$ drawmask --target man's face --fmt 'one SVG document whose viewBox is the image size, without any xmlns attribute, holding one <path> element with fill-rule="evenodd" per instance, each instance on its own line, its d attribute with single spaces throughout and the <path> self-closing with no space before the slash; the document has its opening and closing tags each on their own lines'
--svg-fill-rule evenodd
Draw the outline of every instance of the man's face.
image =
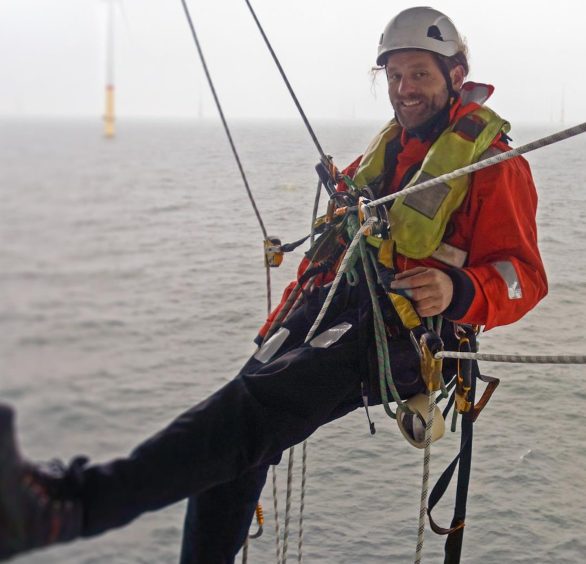
<svg viewBox="0 0 586 564">
<path fill-rule="evenodd" d="M 445 80 L 436 60 L 432 54 L 425 51 L 410 50 L 393 53 L 387 59 L 386 67 L 389 97 L 399 122 L 405 129 L 412 129 L 423 124 L 443 108 L 447 103 L 449 94 Z"/>
</svg>

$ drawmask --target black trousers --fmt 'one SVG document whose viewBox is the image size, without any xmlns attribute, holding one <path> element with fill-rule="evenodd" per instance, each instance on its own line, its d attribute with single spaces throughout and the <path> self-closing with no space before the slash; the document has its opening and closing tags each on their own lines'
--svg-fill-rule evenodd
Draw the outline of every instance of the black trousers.
<svg viewBox="0 0 586 564">
<path fill-rule="evenodd" d="M 85 512 L 83 536 L 92 536 L 126 524 L 145 512 L 155 510 L 189 497 L 182 556 L 182 564 L 196 562 L 210 564 L 230 563 L 242 544 L 270 464 L 278 460 L 283 451 L 309 437 L 316 429 L 362 405 L 361 389 L 363 382 L 369 390 L 371 405 L 379 402 L 378 383 L 370 377 L 369 359 L 372 347 L 371 307 L 363 287 L 343 289 L 335 299 L 317 333 L 322 336 L 322 343 L 302 343 L 320 307 L 323 298 L 315 292 L 283 327 L 286 337 L 271 357 L 253 356 L 234 379 L 207 399 L 180 415 L 166 428 L 140 445 L 127 457 L 104 464 L 87 467 L 83 472 L 81 494 Z M 422 390 L 418 369 L 419 361 L 411 345 L 406 341 L 392 355 L 399 392 L 405 397 Z"/>
</svg>

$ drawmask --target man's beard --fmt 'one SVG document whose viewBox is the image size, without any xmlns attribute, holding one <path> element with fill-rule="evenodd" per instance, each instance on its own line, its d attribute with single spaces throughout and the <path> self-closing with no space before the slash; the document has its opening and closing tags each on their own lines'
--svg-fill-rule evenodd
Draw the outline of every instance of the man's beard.
<svg viewBox="0 0 586 564">
<path fill-rule="evenodd" d="M 448 101 L 448 94 L 446 88 L 445 95 L 437 95 L 430 98 L 417 96 L 396 102 L 396 107 L 394 104 L 395 116 L 400 125 L 408 130 L 416 129 L 426 124 L 434 119 L 445 107 Z M 404 106 L 402 106 L 402 102 L 416 101 L 419 100 L 419 105 L 415 106 L 410 110 Z"/>
<path fill-rule="evenodd" d="M 409 134 L 418 138 L 423 141 L 428 140 L 433 141 L 448 125 L 450 121 L 450 109 L 452 105 L 449 100 L 443 107 L 424 122 L 419 125 L 410 128 L 403 126 Z M 399 118 L 395 112 L 395 119 L 402 125 Z"/>
</svg>

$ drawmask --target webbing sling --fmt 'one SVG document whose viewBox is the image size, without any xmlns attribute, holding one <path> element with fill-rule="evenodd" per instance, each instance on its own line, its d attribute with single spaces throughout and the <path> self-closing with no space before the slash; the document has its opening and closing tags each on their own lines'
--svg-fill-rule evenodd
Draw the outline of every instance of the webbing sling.
<svg viewBox="0 0 586 564">
<path fill-rule="evenodd" d="M 473 434 L 473 412 L 471 411 L 462 415 L 461 432 L 461 449 L 454 513 L 451 524 L 452 531 L 448 535 L 445 545 L 445 555 L 444 564 L 456 564 L 460 562 L 463 539 L 467 500 L 471 469 Z M 478 362 L 473 362 L 470 394 L 469 395 L 470 400 L 474 405 L 477 378 L 479 374 Z"/>
<path fill-rule="evenodd" d="M 445 546 L 445 557 L 444 564 L 458 564 L 460 561 L 463 539 L 467 499 L 471 468 L 473 433 L 473 425 L 475 417 L 474 409 L 462 414 L 461 431 L 461 446 L 460 451 L 443 473 L 434 487 L 429 497 L 427 511 L 431 526 L 435 533 L 447 535 Z M 458 478 L 453 518 L 449 529 L 439 527 L 432 519 L 431 512 L 446 491 L 452 479 L 456 466 L 458 466 Z M 470 392 L 467 396 L 474 406 L 477 379 L 480 375 L 477 361 L 471 361 L 470 372 Z M 472 335 L 471 348 L 476 351 L 476 341 Z"/>
</svg>

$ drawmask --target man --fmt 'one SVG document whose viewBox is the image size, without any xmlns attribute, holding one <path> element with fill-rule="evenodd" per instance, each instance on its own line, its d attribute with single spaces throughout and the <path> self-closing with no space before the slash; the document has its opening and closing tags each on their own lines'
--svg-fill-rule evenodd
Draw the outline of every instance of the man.
<svg viewBox="0 0 586 564">
<path fill-rule="evenodd" d="M 52 543 L 93 536 L 126 524 L 141 514 L 190 497 L 182 562 L 231 563 L 243 542 L 269 465 L 279 459 L 283 450 L 304 440 L 320 426 L 364 404 L 381 402 L 374 352 L 371 299 L 360 267 L 357 283 L 341 285 L 315 337 L 308 344 L 303 342 L 320 308 L 344 247 L 340 232 L 331 242 L 302 263 L 298 279 L 306 285 L 301 305 L 271 327 L 284 310 L 281 303 L 261 332 L 261 339 L 272 333 L 232 382 L 173 421 L 168 427 L 139 446 L 129 457 L 90 467 L 85 459 L 77 459 L 67 468 L 44 468 L 22 460 L 15 445 L 12 410 L 0 406 L 0 559 Z M 395 384 L 402 399 L 424 391 L 417 354 L 388 297 L 390 290 L 408 295 L 419 317 L 442 315 L 446 320 L 442 334 L 447 348 L 453 348 L 453 323 L 492 327 L 517 321 L 546 294 L 547 284 L 536 241 L 535 215 L 537 199 L 528 164 L 517 158 L 396 201 L 390 209 L 390 237 L 370 238 L 377 249 L 380 273 L 391 273 L 390 288 L 378 287 L 377 301 L 383 309 Z M 492 91 L 490 86 L 463 82 L 468 71 L 466 49 L 451 19 L 430 8 L 412 8 L 397 15 L 386 27 L 379 44 L 377 64 L 386 70 L 390 100 L 396 116 L 346 171 L 363 193 L 375 198 L 474 162 L 485 156 L 507 150 L 507 123 L 482 104 Z M 444 379 L 453 374 L 453 366 L 444 364 Z M 312 268 L 316 275 L 310 288 L 306 281 Z"/>
</svg>

